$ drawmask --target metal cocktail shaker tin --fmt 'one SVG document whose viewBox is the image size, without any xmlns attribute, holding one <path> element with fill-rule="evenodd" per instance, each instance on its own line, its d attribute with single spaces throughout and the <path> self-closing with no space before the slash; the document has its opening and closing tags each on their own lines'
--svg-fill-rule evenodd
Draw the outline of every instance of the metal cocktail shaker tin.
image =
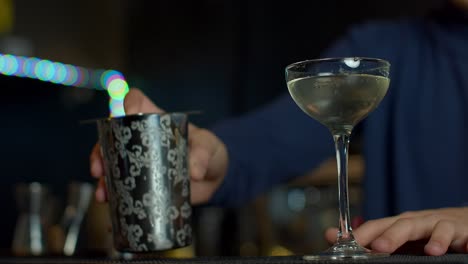
<svg viewBox="0 0 468 264">
<path fill-rule="evenodd" d="M 102 155 L 105 167 L 106 182 L 113 233 L 114 245 L 118 251 L 145 252 L 173 249 L 190 245 L 192 240 L 190 192 L 190 181 L 188 173 L 188 115 L 184 113 L 166 113 L 162 114 L 140 114 L 97 120 L 98 129 Z"/>
</svg>

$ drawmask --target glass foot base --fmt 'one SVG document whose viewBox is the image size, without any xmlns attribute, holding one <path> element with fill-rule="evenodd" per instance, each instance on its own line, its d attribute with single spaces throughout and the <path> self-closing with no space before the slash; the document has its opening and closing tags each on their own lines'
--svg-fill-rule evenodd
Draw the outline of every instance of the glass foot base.
<svg viewBox="0 0 468 264">
<path fill-rule="evenodd" d="M 307 255 L 303 257 L 304 260 L 309 261 L 313 261 L 334 260 L 341 260 L 360 259 L 364 259 L 379 258 L 391 256 L 387 253 L 371 253 L 373 252 L 365 253 L 352 253 L 348 254 L 332 253 L 324 253 L 326 252 L 315 255 Z"/>
<path fill-rule="evenodd" d="M 347 242 L 338 243 L 334 245 L 325 251 L 316 255 L 307 255 L 302 258 L 307 261 L 322 260 L 335 260 L 358 259 L 363 259 L 378 258 L 387 257 L 391 255 L 387 253 L 381 253 L 373 252 L 370 250 L 360 246 L 356 241 L 352 240 Z"/>
</svg>

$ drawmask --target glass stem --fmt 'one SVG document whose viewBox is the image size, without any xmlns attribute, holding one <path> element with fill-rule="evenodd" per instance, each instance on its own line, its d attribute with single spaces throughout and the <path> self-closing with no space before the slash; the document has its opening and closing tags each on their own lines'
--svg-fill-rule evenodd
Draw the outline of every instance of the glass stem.
<svg viewBox="0 0 468 264">
<path fill-rule="evenodd" d="M 346 133 L 334 134 L 333 137 L 335 142 L 338 177 L 338 187 L 339 209 L 339 231 L 337 237 L 337 243 L 344 243 L 354 241 L 354 237 L 353 237 L 350 219 L 349 207 L 348 184 L 348 151 L 349 147 L 350 133 Z"/>
</svg>

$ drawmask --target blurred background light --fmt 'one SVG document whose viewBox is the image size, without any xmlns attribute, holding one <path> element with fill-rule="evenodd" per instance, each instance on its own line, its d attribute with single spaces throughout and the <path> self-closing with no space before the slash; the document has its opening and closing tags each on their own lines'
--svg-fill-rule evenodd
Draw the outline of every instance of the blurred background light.
<svg viewBox="0 0 468 264">
<path fill-rule="evenodd" d="M 16 71 L 15 75 L 19 77 L 25 77 L 24 64 L 25 66 L 26 60 L 24 57 L 16 57 L 16 62 L 17 60 L 18 67 Z"/>
<path fill-rule="evenodd" d="M 111 116 L 120 116 L 125 115 L 123 104 L 124 99 L 129 90 L 129 86 L 121 72 L 115 70 L 93 69 L 66 64 L 30 57 L 15 56 L 10 54 L 0 54 L 0 74 L 19 77 L 26 77 L 54 83 L 66 86 L 71 86 L 99 90 L 106 90 L 110 97 L 109 107 Z"/>
<path fill-rule="evenodd" d="M 44 81 L 50 81 L 53 77 L 55 73 L 54 67 L 52 62 L 48 60 L 41 60 L 35 65 L 35 69 L 34 71 L 38 79 Z"/>
<path fill-rule="evenodd" d="M 306 202 L 306 198 L 303 190 L 301 189 L 294 189 L 290 191 L 289 192 L 287 196 L 287 201 L 289 209 L 295 212 L 299 212 L 303 210 L 305 208 Z"/>
<path fill-rule="evenodd" d="M 0 57 L 0 73 L 6 75 L 13 75 L 17 72 L 18 68 L 18 63 L 15 57 L 11 55 L 6 55 L 2 57 Z"/>
<path fill-rule="evenodd" d="M 124 105 L 124 101 L 122 100 L 110 98 L 109 103 L 109 109 L 111 109 L 111 117 L 125 116 Z"/>
<path fill-rule="evenodd" d="M 57 63 L 59 62 L 55 63 L 54 62 L 55 74 L 51 80 L 51 82 L 60 84 L 64 82 L 67 76 L 67 72 L 65 66 L 61 63 Z"/>
<path fill-rule="evenodd" d="M 36 65 L 40 60 L 36 58 L 27 58 L 26 60 L 25 58 L 25 63 L 23 65 L 23 72 L 25 77 L 31 78 L 35 78 L 35 67 Z M 1 54 L 0 56 L 1 58 Z"/>
<path fill-rule="evenodd" d="M 70 86 L 77 82 L 78 76 L 78 72 L 76 67 L 68 64 L 65 65 L 66 73 L 66 77 L 64 81 L 61 84 L 68 86 Z"/>
<path fill-rule="evenodd" d="M 111 98 L 114 99 L 119 100 L 123 100 L 128 92 L 129 90 L 129 88 L 125 80 L 117 78 L 116 78 L 109 83 L 108 88 L 108 92 Z"/>
<path fill-rule="evenodd" d="M 123 75 L 119 72 L 114 70 L 106 70 L 102 75 L 100 80 L 103 87 L 108 87 L 110 82 L 115 79 L 117 78 L 124 79 Z"/>
</svg>

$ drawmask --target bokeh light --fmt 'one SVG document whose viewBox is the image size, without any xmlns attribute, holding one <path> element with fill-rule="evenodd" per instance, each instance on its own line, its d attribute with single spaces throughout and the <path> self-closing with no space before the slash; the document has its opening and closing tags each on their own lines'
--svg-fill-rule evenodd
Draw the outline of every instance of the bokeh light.
<svg viewBox="0 0 468 264">
<path fill-rule="evenodd" d="M 123 101 L 129 90 L 129 86 L 121 72 L 110 69 L 91 69 L 58 62 L 53 62 L 49 60 L 43 60 L 33 57 L 28 57 L 16 56 L 9 54 L 0 54 L 0 74 L 21 77 L 26 77 L 54 83 L 66 86 L 71 86 L 99 90 L 106 90 L 110 97 L 109 107 L 112 116 L 121 116 L 125 114 Z"/>
<path fill-rule="evenodd" d="M 15 76 L 21 77 L 25 77 L 24 66 L 24 65 L 26 62 L 26 58 L 20 56 L 16 57 L 17 62 L 18 66 L 18 67 L 16 71 Z"/>
<path fill-rule="evenodd" d="M 17 72 L 18 68 L 18 63 L 16 57 L 15 57 L 11 55 L 5 55 L 1 58 L 0 59 L 0 73 L 6 75 L 13 75 Z"/>
<path fill-rule="evenodd" d="M 109 84 L 108 88 L 108 92 L 111 98 L 114 99 L 118 100 L 122 100 L 124 99 L 126 94 L 128 93 L 129 89 L 128 85 L 126 81 L 122 79 L 113 79 Z"/>
<path fill-rule="evenodd" d="M 35 66 L 34 72 L 39 80 L 46 81 L 50 81 L 53 77 L 55 73 L 55 70 L 52 62 L 48 60 L 40 60 Z"/>
<path fill-rule="evenodd" d="M 53 64 L 53 65 L 55 69 L 55 73 L 52 79 L 51 78 L 51 82 L 59 84 L 63 83 L 67 76 L 67 74 L 66 67 L 61 63 L 57 62 Z"/>
<path fill-rule="evenodd" d="M 77 67 L 73 66 L 74 65 L 65 64 L 64 66 L 66 70 L 66 77 L 64 81 L 61 84 L 68 86 L 70 86 L 77 82 L 78 76 L 78 74 Z"/>
<path fill-rule="evenodd" d="M 26 77 L 33 78 L 37 78 L 36 74 L 35 73 L 35 67 L 36 65 L 40 60 L 36 58 L 32 57 L 33 58 L 28 58 L 26 59 L 24 64 L 23 65 L 23 72 Z"/>
<path fill-rule="evenodd" d="M 125 115 L 124 106 L 124 100 L 121 100 L 110 98 L 109 103 L 109 108 L 111 113 L 111 117 L 116 117 L 123 116 Z"/>
<path fill-rule="evenodd" d="M 104 72 L 103 72 L 100 79 L 101 85 L 104 87 L 108 87 L 110 82 L 115 79 L 119 78 L 120 79 L 124 79 L 123 75 L 119 72 L 114 70 L 108 70 Z"/>
</svg>

